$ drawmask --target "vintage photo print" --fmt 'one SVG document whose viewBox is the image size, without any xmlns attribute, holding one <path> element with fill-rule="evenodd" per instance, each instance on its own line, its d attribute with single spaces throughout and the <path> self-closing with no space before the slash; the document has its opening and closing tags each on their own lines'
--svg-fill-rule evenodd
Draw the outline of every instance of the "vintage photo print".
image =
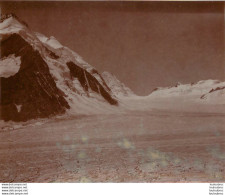
<svg viewBox="0 0 225 195">
<path fill-rule="evenodd" d="M 225 99 L 224 44 L 224 2 L 191 2 L 85 1 L 1 1 L 0 6 L 1 11 L 0 26 L 0 177 L 0 182 L 13 183 L 81 182 L 142 183 L 162 183 L 225 182 Z"/>
</svg>

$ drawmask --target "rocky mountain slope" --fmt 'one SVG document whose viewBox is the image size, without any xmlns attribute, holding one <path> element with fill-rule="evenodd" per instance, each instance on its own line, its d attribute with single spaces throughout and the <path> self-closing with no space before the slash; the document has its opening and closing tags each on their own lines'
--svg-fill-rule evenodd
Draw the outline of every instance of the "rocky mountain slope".
<svg viewBox="0 0 225 195">
<path fill-rule="evenodd" d="M 1 17 L 0 25 L 1 45 L 0 75 L 1 89 L 1 99 L 0 103 L 1 109 L 1 113 L 0 117 L 4 120 L 25 121 L 30 119 L 48 117 L 52 115 L 61 114 L 66 112 L 66 110 L 71 110 L 75 113 L 83 112 L 83 113 L 91 111 L 94 112 L 101 106 L 103 110 L 110 105 L 117 105 L 118 103 L 116 99 L 102 77 L 97 70 L 87 63 L 77 54 L 68 48 L 63 46 L 53 37 L 49 38 L 39 33 L 35 33 L 30 30 L 28 26 L 14 15 L 9 14 Z"/>
<path fill-rule="evenodd" d="M 128 97 L 135 96 L 134 92 L 123 83 L 116 78 L 116 76 L 108 72 L 103 72 L 102 75 L 103 78 L 111 90 L 114 95 L 119 98 L 126 97 Z"/>
</svg>

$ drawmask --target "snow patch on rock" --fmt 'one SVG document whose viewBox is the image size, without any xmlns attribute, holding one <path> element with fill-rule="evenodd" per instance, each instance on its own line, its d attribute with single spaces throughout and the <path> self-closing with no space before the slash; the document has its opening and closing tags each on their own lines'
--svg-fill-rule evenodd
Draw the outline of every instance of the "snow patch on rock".
<svg viewBox="0 0 225 195">
<path fill-rule="evenodd" d="M 20 56 L 16 57 L 14 56 L 16 55 L 12 54 L 5 58 L 0 59 L 0 77 L 8 78 L 9 77 L 14 75 L 19 71 L 21 62 Z"/>
<path fill-rule="evenodd" d="M 41 42 L 46 44 L 51 47 L 55 49 L 58 49 L 63 47 L 63 46 L 58 40 L 57 41 L 55 37 L 51 36 L 49 38 L 42 34 L 37 32 L 35 32 L 35 34 L 37 37 Z"/>
<path fill-rule="evenodd" d="M 17 112 L 20 112 L 22 108 L 22 105 L 16 105 L 15 103 L 16 109 L 17 107 Z"/>
</svg>

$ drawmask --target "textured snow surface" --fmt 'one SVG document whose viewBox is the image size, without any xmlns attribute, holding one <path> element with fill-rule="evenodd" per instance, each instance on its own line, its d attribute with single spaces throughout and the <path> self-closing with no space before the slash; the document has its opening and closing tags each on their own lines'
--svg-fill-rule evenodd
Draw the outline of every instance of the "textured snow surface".
<svg viewBox="0 0 225 195">
<path fill-rule="evenodd" d="M 82 116 L 68 119 L 58 118 L 47 121 L 34 121 L 28 124 L 21 123 L 3 124 L 0 134 L 0 152 L 1 156 L 0 171 L 0 182 L 210 182 L 223 182 L 225 179 L 225 148 L 224 144 L 225 136 L 225 127 L 224 114 L 182 112 L 165 111 L 155 110 L 156 111 L 129 112 L 121 114 Z"/>
<path fill-rule="evenodd" d="M 15 57 L 15 55 L 13 54 L 5 58 L 0 58 L 0 77 L 4 77 L 7 78 L 14 75 L 19 71 L 21 62 L 20 57 L 21 56 Z"/>
<path fill-rule="evenodd" d="M 121 82 L 116 78 L 116 76 L 108 72 L 104 72 L 101 74 L 106 83 L 111 90 L 114 96 L 115 94 L 115 96 L 120 98 L 124 97 L 133 96 L 135 95 L 131 89 L 127 87 Z"/>
</svg>

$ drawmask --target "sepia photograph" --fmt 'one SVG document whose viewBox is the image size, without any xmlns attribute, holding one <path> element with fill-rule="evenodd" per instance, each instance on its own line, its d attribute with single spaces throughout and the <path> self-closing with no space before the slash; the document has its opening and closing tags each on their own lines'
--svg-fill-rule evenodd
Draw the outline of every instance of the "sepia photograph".
<svg viewBox="0 0 225 195">
<path fill-rule="evenodd" d="M 224 29 L 224 2 L 200 2 L 98 1 L 0 1 L 0 38 L 0 183 L 7 183 L 134 183 L 225 183 L 225 72 Z"/>
</svg>

